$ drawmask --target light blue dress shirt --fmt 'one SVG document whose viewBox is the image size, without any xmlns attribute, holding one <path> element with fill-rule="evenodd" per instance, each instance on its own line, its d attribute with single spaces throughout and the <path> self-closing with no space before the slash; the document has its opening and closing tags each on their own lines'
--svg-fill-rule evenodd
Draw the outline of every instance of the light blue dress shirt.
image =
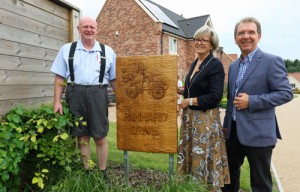
<svg viewBox="0 0 300 192">
<path fill-rule="evenodd" d="M 73 83 L 83 85 L 99 85 L 99 80 L 101 60 L 101 53 L 100 55 L 101 50 L 99 42 L 95 41 L 93 48 L 89 51 L 85 49 L 81 41 L 82 40 L 78 40 L 76 50 L 75 50 L 73 63 L 74 67 L 74 77 L 75 79 Z M 54 61 L 50 71 L 67 79 L 68 84 L 71 82 L 70 75 L 68 60 L 71 43 L 68 43 L 61 47 Z M 102 84 L 109 84 L 109 81 L 116 79 L 116 55 L 112 48 L 106 45 L 105 46 L 105 52 L 106 64 L 104 76 Z"/>
<path fill-rule="evenodd" d="M 248 67 L 250 62 L 251 62 L 253 57 L 258 49 L 257 47 L 255 50 L 250 53 L 245 57 L 244 62 L 242 56 L 238 59 L 240 60 L 238 76 L 237 76 L 235 92 L 235 96 L 237 96 L 238 91 L 240 87 L 240 84 Z M 235 122 L 236 120 L 236 108 L 237 107 L 233 106 L 232 117 Z"/>
</svg>

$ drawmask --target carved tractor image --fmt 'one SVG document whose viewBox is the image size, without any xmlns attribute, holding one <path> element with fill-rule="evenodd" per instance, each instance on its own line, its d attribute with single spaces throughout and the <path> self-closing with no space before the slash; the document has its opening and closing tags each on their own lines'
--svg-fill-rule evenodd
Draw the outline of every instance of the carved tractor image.
<svg viewBox="0 0 300 192">
<path fill-rule="evenodd" d="M 139 94 L 143 94 L 146 90 L 147 91 L 149 95 L 150 93 L 154 99 L 160 99 L 164 97 L 166 93 L 167 88 L 167 84 L 161 79 L 160 75 L 146 74 L 145 70 L 138 68 L 139 69 L 135 72 L 131 73 L 124 73 L 123 71 L 123 82 L 124 82 L 129 85 L 126 89 L 126 92 L 127 96 L 133 99 L 137 97 Z"/>
</svg>

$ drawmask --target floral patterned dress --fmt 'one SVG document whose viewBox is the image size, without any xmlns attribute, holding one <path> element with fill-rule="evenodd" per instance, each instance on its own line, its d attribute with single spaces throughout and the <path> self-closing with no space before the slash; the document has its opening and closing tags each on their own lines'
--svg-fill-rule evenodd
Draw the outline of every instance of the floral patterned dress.
<svg viewBox="0 0 300 192">
<path fill-rule="evenodd" d="M 211 191 L 215 191 L 219 192 L 224 185 L 230 183 L 229 169 L 228 164 L 226 150 L 225 141 L 220 120 L 220 116 L 218 108 L 208 110 L 205 112 L 198 110 L 191 110 L 188 108 L 183 111 L 182 118 L 179 147 L 177 166 L 178 172 L 180 175 L 187 174 L 191 174 L 192 178 L 199 181 L 203 181 L 209 185 Z"/>
</svg>

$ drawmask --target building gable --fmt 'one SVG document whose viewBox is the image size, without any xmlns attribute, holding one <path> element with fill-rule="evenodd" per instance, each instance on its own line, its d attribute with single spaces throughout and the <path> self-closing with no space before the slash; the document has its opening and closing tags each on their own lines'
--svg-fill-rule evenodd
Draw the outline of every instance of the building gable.
<svg viewBox="0 0 300 192">
<path fill-rule="evenodd" d="M 101 42 L 110 46 L 114 49 L 118 56 L 131 55 L 156 55 L 160 54 L 160 47 L 157 46 L 160 44 L 160 36 L 162 28 L 162 24 L 148 13 L 141 6 L 142 5 L 135 0 L 117 0 L 107 0 L 101 10 L 97 19 L 96 19 L 98 26 L 98 31 L 97 40 L 101 41 Z"/>
<path fill-rule="evenodd" d="M 290 84 L 293 90 L 294 89 L 298 89 L 299 91 L 300 87 L 300 72 L 296 72 L 292 73 L 288 73 L 288 77 Z"/>
<path fill-rule="evenodd" d="M 300 81 L 300 72 L 295 72 L 291 73 L 288 73 L 295 78 L 299 83 Z"/>
</svg>

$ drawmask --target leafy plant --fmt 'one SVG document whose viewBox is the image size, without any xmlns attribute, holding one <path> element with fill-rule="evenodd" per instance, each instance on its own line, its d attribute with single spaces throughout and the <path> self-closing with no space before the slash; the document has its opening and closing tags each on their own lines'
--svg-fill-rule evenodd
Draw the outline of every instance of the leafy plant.
<svg viewBox="0 0 300 192">
<path fill-rule="evenodd" d="M 226 109 L 227 103 L 227 98 L 223 96 L 223 97 L 219 105 L 221 107 L 225 109 Z"/>
<path fill-rule="evenodd" d="M 70 128 L 75 124 L 82 123 L 81 118 L 72 116 L 65 102 L 63 102 L 63 116 L 53 112 L 53 106 L 42 104 L 39 108 L 30 110 L 26 109 L 21 106 L 18 106 L 7 113 L 3 118 L 0 125 L 0 170 L 1 174 L 0 179 L 0 191 L 12 191 L 25 188 L 25 183 L 31 182 L 39 187 L 37 188 L 44 188 L 46 180 L 50 179 L 49 175 L 57 175 L 63 170 L 71 172 L 72 168 L 80 162 L 79 150 L 75 146 L 76 142 L 75 138 L 69 136 Z M 58 177 L 51 177 L 51 179 Z"/>
</svg>

